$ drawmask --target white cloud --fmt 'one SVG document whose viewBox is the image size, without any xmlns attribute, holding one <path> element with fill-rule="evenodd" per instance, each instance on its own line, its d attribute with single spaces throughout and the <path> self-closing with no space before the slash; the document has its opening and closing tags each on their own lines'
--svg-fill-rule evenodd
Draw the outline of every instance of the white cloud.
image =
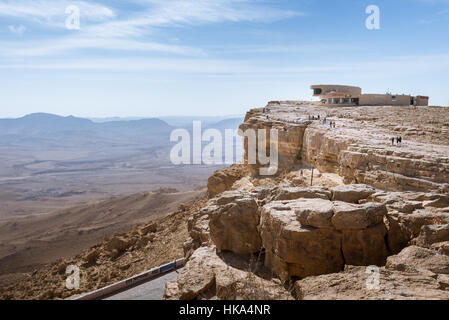
<svg viewBox="0 0 449 320">
<path fill-rule="evenodd" d="M 115 58 L 99 59 L 57 59 L 0 64 L 0 69 L 84 70 L 133 71 L 191 72 L 197 74 L 236 74 L 240 76 L 247 75 L 257 75 L 266 74 L 272 77 L 290 75 L 311 74 L 315 76 L 325 73 L 338 73 L 342 76 L 351 74 L 382 75 L 388 74 L 390 76 L 397 75 L 402 77 L 414 75 L 422 75 L 427 73 L 449 69 L 449 54 L 436 54 L 434 55 L 410 56 L 401 56 L 386 58 L 382 60 L 374 60 L 342 62 L 331 64 L 315 66 L 295 64 L 287 66 L 275 62 L 232 60 L 228 59 L 188 58 L 146 58 L 124 59 Z"/>
<path fill-rule="evenodd" d="M 23 0 L 19 1 L 3 0 L 0 3 L 0 16 L 9 17 L 26 20 L 31 22 L 35 22 L 59 26 L 63 27 L 66 15 L 65 10 L 69 5 L 74 5 L 79 8 L 83 19 L 90 21 L 103 21 L 106 19 L 115 17 L 116 15 L 111 9 L 105 6 L 84 1 L 73 0 L 61 0 L 57 1 L 45 0 Z"/>
<path fill-rule="evenodd" d="M 76 36 L 74 37 L 66 38 L 55 41 L 49 41 L 29 42 L 25 44 L 6 42 L 0 43 L 2 49 L 0 56 L 17 58 L 24 57 L 56 56 L 72 50 L 91 49 L 96 49 L 120 51 L 147 52 L 161 52 L 180 55 L 188 55 L 201 56 L 206 55 L 202 50 L 186 46 L 173 45 L 147 41 L 146 42 L 133 40 L 109 38 L 108 39 L 98 38 L 85 38 Z"/>
<path fill-rule="evenodd" d="M 100 36 L 140 36 L 157 27 L 196 25 L 227 22 L 269 22 L 304 15 L 300 12 L 288 10 L 277 9 L 262 2 L 251 0 L 136 0 L 146 8 L 129 19 L 111 21 L 103 24 L 98 24 L 90 27 L 87 31 Z"/>
<path fill-rule="evenodd" d="M 17 26 L 11 25 L 9 25 L 8 28 L 10 32 L 18 35 L 22 35 L 26 30 L 26 27 L 22 25 Z"/>
<path fill-rule="evenodd" d="M 0 55 L 13 57 L 18 56 L 53 56 L 75 50 L 82 49 L 102 49 L 116 51 L 130 51 L 165 52 L 175 54 L 199 56 L 204 55 L 204 51 L 196 48 L 159 43 L 147 39 L 152 35 L 158 32 L 159 28 L 177 26 L 177 27 L 217 23 L 246 21 L 253 22 L 267 22 L 299 16 L 301 13 L 289 10 L 278 9 L 273 6 L 273 2 L 244 0 L 133 0 L 143 8 L 132 12 L 116 12 L 105 6 L 91 2 L 75 0 L 62 0 L 58 1 L 44 0 L 24 0 L 19 2 L 8 0 L 0 0 L 0 16 L 14 17 L 18 19 L 25 19 L 51 26 L 55 25 L 63 27 L 66 19 L 65 8 L 69 5 L 74 5 L 80 7 L 82 26 L 80 30 L 55 39 L 49 38 L 38 41 L 17 43 L 13 42 L 1 44 L 4 49 Z M 117 16 L 125 17 L 117 20 Z M 85 20 L 92 22 L 86 24 Z"/>
<path fill-rule="evenodd" d="M 267 5 L 260 1 L 242 0 L 148 0 L 144 2 L 154 5 L 147 16 L 149 22 L 156 25 L 185 24 L 210 23 L 229 21 L 233 22 L 246 21 L 250 21 L 267 22 L 294 17 L 302 14 L 302 13 L 289 10 L 278 9 L 272 6 Z"/>
</svg>

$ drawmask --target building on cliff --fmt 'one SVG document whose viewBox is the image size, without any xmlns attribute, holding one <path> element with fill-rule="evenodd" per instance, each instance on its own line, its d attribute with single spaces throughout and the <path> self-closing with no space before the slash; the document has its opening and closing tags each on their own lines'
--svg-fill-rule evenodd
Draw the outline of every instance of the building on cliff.
<svg viewBox="0 0 449 320">
<path fill-rule="evenodd" d="M 428 106 L 429 97 L 425 96 L 395 95 L 390 94 L 392 93 L 382 94 L 362 94 L 362 90 L 360 87 L 336 85 L 312 85 L 311 88 L 313 91 L 313 96 L 320 98 L 322 104 L 338 106 L 343 105 L 362 105 L 371 106 L 369 105 L 379 106 L 383 105 L 390 106 L 407 106 L 411 105 L 416 106 Z"/>
</svg>

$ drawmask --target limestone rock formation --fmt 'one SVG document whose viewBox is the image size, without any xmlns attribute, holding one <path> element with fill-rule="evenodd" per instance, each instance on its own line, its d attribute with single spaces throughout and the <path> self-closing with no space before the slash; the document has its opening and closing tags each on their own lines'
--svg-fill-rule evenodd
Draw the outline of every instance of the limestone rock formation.
<svg viewBox="0 0 449 320">
<path fill-rule="evenodd" d="M 190 239 L 185 243 L 186 254 L 190 259 L 178 280 L 167 285 L 165 297 L 169 299 L 245 299 L 257 291 L 257 297 L 292 298 L 283 285 L 294 282 L 295 296 L 300 299 L 449 299 L 449 134 L 449 109 L 435 108 L 368 107 L 324 107 L 307 102 L 278 101 L 271 103 L 265 108 L 249 110 L 240 128 L 243 132 L 245 152 L 243 165 L 216 172 L 209 182 L 210 200 L 204 208 L 193 215 L 189 223 Z M 265 166 L 260 163 L 249 163 L 249 153 L 258 151 L 259 144 L 251 144 L 245 130 L 265 130 L 267 147 L 271 143 L 269 133 L 270 129 L 277 129 L 279 158 L 277 175 L 265 178 L 259 170 Z M 257 256 L 258 266 L 279 280 L 271 279 L 250 268 L 236 267 L 236 259 L 252 259 Z M 321 185 L 307 186 L 318 182 L 321 175 L 338 176 Z M 401 145 L 391 145 L 391 138 L 400 134 L 405 142 Z M 426 125 L 414 124 L 418 112 Z M 336 128 L 329 127 L 329 121 L 336 121 Z M 313 115 L 321 115 L 320 120 L 311 120 Z M 309 171 L 305 181 L 302 170 Z M 409 121 L 407 126 L 399 125 L 403 121 Z M 234 261 L 227 259 L 226 255 L 234 256 Z"/>
<path fill-rule="evenodd" d="M 323 274 L 342 270 L 345 263 L 355 265 L 384 264 L 388 253 L 385 241 L 387 230 L 383 222 L 386 210 L 383 204 L 369 203 L 358 205 L 319 199 L 299 199 L 288 201 L 274 201 L 264 206 L 262 210 L 260 227 L 263 246 L 266 250 L 266 265 L 282 278 L 298 277 L 302 278 L 307 276 Z"/>
<path fill-rule="evenodd" d="M 446 281 L 442 278 L 438 279 L 428 275 L 407 273 L 379 268 L 377 274 L 373 275 L 373 268 L 361 267 L 347 266 L 343 272 L 311 277 L 295 282 L 295 291 L 298 299 L 305 300 L 411 300 L 427 299 L 436 300 L 445 300 L 449 299 L 449 291 L 444 290 Z"/>
<path fill-rule="evenodd" d="M 279 167 L 290 168 L 303 162 L 311 164 L 324 172 L 336 172 L 345 178 L 345 183 L 363 183 L 382 189 L 425 191 L 433 190 L 449 194 L 449 150 L 447 138 L 441 134 L 441 128 L 446 125 L 445 120 L 449 115 L 445 108 L 420 108 L 419 113 L 420 118 L 425 114 L 428 119 L 428 127 L 422 127 L 413 131 L 400 132 L 406 140 L 403 146 L 391 145 L 391 134 L 396 135 L 397 124 L 391 127 L 391 121 L 402 121 L 406 118 L 409 124 L 415 123 L 416 110 L 410 112 L 409 108 L 395 107 L 342 107 L 337 109 L 317 106 L 307 103 L 289 101 L 267 106 L 271 111 L 267 114 L 261 109 L 253 109 L 248 112 L 240 129 L 279 129 Z M 310 121 L 307 116 L 320 114 L 328 120 L 325 124 L 320 121 Z M 435 137 L 433 141 L 440 144 L 434 147 L 422 142 L 428 142 L 428 137 Z M 329 128 L 328 123 L 331 119 L 338 123 L 337 129 Z M 252 172 L 256 173 L 261 165 L 250 165 Z M 244 144 L 247 155 L 249 146 L 246 140 Z M 426 134 L 417 134 L 420 130 Z"/>
<path fill-rule="evenodd" d="M 337 230 L 354 229 L 363 229 L 382 223 L 383 219 L 387 212 L 385 205 L 377 203 L 367 203 L 359 205 L 346 203 L 338 201 L 334 203 L 334 209 L 333 207 L 334 214 L 332 217 L 332 224 Z"/>
<path fill-rule="evenodd" d="M 230 190 L 232 186 L 235 182 L 243 177 L 249 173 L 248 168 L 240 164 L 236 164 L 227 168 L 221 169 L 214 172 L 214 174 L 209 177 L 207 186 L 209 198 L 212 198 L 221 193 L 227 190 Z"/>
<path fill-rule="evenodd" d="M 330 200 L 332 193 L 325 187 L 319 186 L 314 187 L 309 187 L 305 188 L 301 187 L 281 187 L 277 188 L 273 191 L 273 195 L 270 200 L 292 200 L 302 198 L 318 198 L 323 199 Z"/>
<path fill-rule="evenodd" d="M 211 299 L 216 298 L 229 300 L 230 299 L 245 300 L 288 299 L 292 299 L 291 295 L 283 286 L 276 282 L 264 279 L 250 272 L 230 266 L 216 254 L 216 247 L 203 247 L 196 250 L 180 274 L 177 280 L 167 283 L 165 292 L 164 299 L 184 300 L 201 299 Z"/>
<path fill-rule="evenodd" d="M 413 242 L 419 246 L 424 247 L 430 247 L 435 244 L 443 242 L 449 241 L 449 224 L 445 224 L 441 225 L 426 225 L 422 226 L 420 234 L 417 238 L 415 238 Z"/>
<path fill-rule="evenodd" d="M 249 193 L 234 191 L 236 192 L 229 191 L 224 193 L 216 199 L 216 204 L 213 210 L 209 209 L 209 223 L 211 239 L 219 250 L 227 250 L 239 254 L 250 254 L 260 251 L 261 247 L 261 240 L 257 228 L 260 219 L 258 206 L 254 198 Z"/>
<path fill-rule="evenodd" d="M 400 252 L 398 255 L 392 256 L 387 259 L 386 268 L 388 269 L 407 272 L 416 273 L 427 271 L 436 274 L 449 274 L 449 256 L 443 255 L 433 250 L 428 249 L 416 246 L 409 246 Z"/>
<path fill-rule="evenodd" d="M 334 205 L 331 201 L 327 200 L 319 199 L 298 199 L 295 204 L 295 212 L 297 219 L 301 225 L 306 226 L 318 228 L 332 228 L 333 226 L 331 220 L 334 214 Z"/>
<path fill-rule="evenodd" d="M 265 265 L 284 280 L 286 280 L 293 276 L 298 277 L 302 277 L 340 271 L 343 268 L 344 262 L 341 252 L 341 235 L 336 231 L 332 229 L 326 228 L 321 229 L 308 226 L 303 226 L 297 219 L 295 212 L 295 205 L 298 204 L 300 209 L 301 202 L 297 201 L 284 202 L 276 201 L 265 205 L 262 210 L 260 231 L 262 240 L 262 244 L 265 249 Z"/>
<path fill-rule="evenodd" d="M 345 185 L 339 186 L 332 188 L 332 200 L 336 200 L 353 203 L 358 203 L 361 199 L 366 199 L 370 196 L 376 192 L 376 189 L 363 184 L 354 184 L 350 185 Z"/>
</svg>

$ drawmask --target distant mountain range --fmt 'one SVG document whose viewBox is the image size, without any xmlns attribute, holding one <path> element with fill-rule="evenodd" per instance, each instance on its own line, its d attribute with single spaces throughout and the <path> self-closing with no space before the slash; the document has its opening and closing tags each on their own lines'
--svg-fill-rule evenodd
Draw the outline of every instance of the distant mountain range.
<svg viewBox="0 0 449 320">
<path fill-rule="evenodd" d="M 44 113 L 34 113 L 21 118 L 11 119 L 0 119 L 0 134 L 15 134 L 19 133 L 24 134 L 32 134 L 53 133 L 63 131 L 107 130 L 110 129 L 157 130 L 170 130 L 173 128 L 162 120 L 154 118 L 149 119 L 122 121 L 113 121 L 100 123 L 94 122 L 92 120 L 71 116 L 65 117 Z"/>
<path fill-rule="evenodd" d="M 161 116 L 156 118 L 164 121 L 168 124 L 175 127 L 182 127 L 191 126 L 193 121 L 201 121 L 204 126 L 209 126 L 219 122 L 231 119 L 243 119 L 245 115 L 228 115 L 224 116 Z M 108 117 L 104 118 L 87 118 L 97 123 L 102 123 L 116 121 L 125 121 L 142 120 L 148 118 L 136 117 Z"/>
<path fill-rule="evenodd" d="M 38 132 L 51 132 L 63 130 L 89 130 L 97 128 L 100 129 L 146 129 L 150 128 L 159 130 L 164 129 L 172 129 L 176 127 L 191 128 L 193 121 L 201 121 L 204 127 L 214 127 L 212 126 L 222 127 L 225 125 L 232 125 L 243 120 L 243 116 L 218 116 L 216 117 L 174 116 L 155 118 L 93 118 L 89 119 L 70 116 L 65 117 L 46 113 L 33 113 L 20 118 L 9 119 L 0 119 L 0 129 L 5 130 L 1 134 L 22 131 L 29 133 Z"/>
<path fill-rule="evenodd" d="M 202 121 L 202 128 L 214 128 L 222 131 L 226 129 L 236 129 L 242 121 L 243 117 L 232 118 L 214 117 L 166 117 L 166 121 L 157 118 L 137 119 L 133 120 L 116 118 L 111 118 L 111 121 L 99 121 L 71 116 L 66 117 L 44 113 L 33 113 L 17 119 L 0 119 L 0 144 L 9 143 L 22 143 L 27 142 L 40 143 L 62 143 L 72 145 L 87 143 L 140 143 L 151 143 L 151 145 L 167 144 L 168 138 L 173 129 L 179 128 L 192 129 L 192 121 L 197 120 Z"/>
</svg>

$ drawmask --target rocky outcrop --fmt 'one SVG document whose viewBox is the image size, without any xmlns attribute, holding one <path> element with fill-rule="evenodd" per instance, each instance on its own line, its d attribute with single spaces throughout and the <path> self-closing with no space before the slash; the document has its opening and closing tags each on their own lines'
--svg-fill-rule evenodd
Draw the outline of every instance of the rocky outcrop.
<svg viewBox="0 0 449 320">
<path fill-rule="evenodd" d="M 209 177 L 207 186 L 209 198 L 212 198 L 225 191 L 230 190 L 233 185 L 236 181 L 249 174 L 248 168 L 241 164 L 236 164 L 227 168 L 221 169 L 216 171 Z"/>
<path fill-rule="evenodd" d="M 436 274 L 449 274 L 449 256 L 440 254 L 436 251 L 416 246 L 410 246 L 402 250 L 398 255 L 389 257 L 386 264 L 386 269 L 415 273 L 424 273 L 427 271 Z"/>
<path fill-rule="evenodd" d="M 247 192 L 236 191 L 234 192 L 225 192 L 221 197 L 217 198 L 214 204 L 207 208 L 210 220 L 209 225 L 211 238 L 218 250 L 227 250 L 239 254 L 249 254 L 259 252 L 261 248 L 261 240 L 257 228 L 260 219 L 258 206 L 256 200 Z"/>
<path fill-rule="evenodd" d="M 249 270 L 247 271 L 231 266 L 216 254 L 216 250 L 214 246 L 199 248 L 191 257 L 180 274 L 177 280 L 166 284 L 164 299 L 182 300 L 203 299 L 220 299 L 227 300 L 231 299 L 243 300 L 292 299 L 292 295 L 281 285 L 278 282 L 267 280 L 256 275 Z"/>
<path fill-rule="evenodd" d="M 395 256 L 390 256 L 385 267 L 362 267 L 346 266 L 343 272 L 311 277 L 295 282 L 295 288 L 296 296 L 300 299 L 308 300 L 321 299 L 350 300 L 373 299 L 377 300 L 436 299 L 449 300 L 449 257 L 435 251 L 415 246 L 409 246 Z"/>
<path fill-rule="evenodd" d="M 385 236 L 387 232 L 383 219 L 387 212 L 383 204 L 370 203 L 359 205 L 320 199 L 299 199 L 288 201 L 275 201 L 264 206 L 262 210 L 260 227 L 263 246 L 266 250 L 266 265 L 282 278 L 287 279 L 293 277 L 303 278 L 308 276 L 336 272 L 343 269 L 345 264 L 360 265 L 376 264 L 383 265 L 388 254 L 385 242 Z"/>
<path fill-rule="evenodd" d="M 387 211 L 385 204 L 377 202 L 353 203 L 371 195 L 375 191 L 371 187 L 356 185 L 340 189 L 337 198 L 351 202 L 331 201 L 334 192 L 324 187 L 313 187 L 307 188 L 293 187 L 257 188 L 252 191 L 227 191 L 208 201 L 207 205 L 189 220 L 190 239 L 185 244 L 187 258 L 200 246 L 209 246 L 213 243 L 219 251 L 228 251 L 238 254 L 248 255 L 264 251 L 265 266 L 284 280 L 292 278 L 335 272 L 342 270 L 345 264 L 364 265 L 371 264 L 384 265 L 388 252 L 386 242 L 387 227 L 384 222 Z"/>
<path fill-rule="evenodd" d="M 403 272 L 390 270 L 383 268 L 374 268 L 347 266 L 343 272 L 311 277 L 295 282 L 295 288 L 296 296 L 302 300 L 419 300 L 423 299 L 430 300 L 445 300 L 449 299 L 449 291 L 445 290 L 447 287 L 445 279 L 423 274 L 414 274 Z"/>
<path fill-rule="evenodd" d="M 439 195 L 419 192 L 383 192 L 365 185 L 346 185 L 339 187 L 329 188 L 317 186 L 308 188 L 287 186 L 267 188 L 258 187 L 247 191 L 226 191 L 211 200 L 189 220 L 190 239 L 186 243 L 192 245 L 189 252 L 190 260 L 197 255 L 202 257 L 213 256 L 214 266 L 221 265 L 218 269 L 198 258 L 191 264 L 193 268 L 186 268 L 183 276 L 187 282 L 195 270 L 195 277 L 202 276 L 193 283 L 174 282 L 167 286 L 166 298 L 185 298 L 227 297 L 239 287 L 241 280 L 222 286 L 217 280 L 241 279 L 248 276 L 247 269 L 232 272 L 232 277 L 217 270 L 230 263 L 217 256 L 216 251 L 250 257 L 253 253 L 261 257 L 265 270 L 285 281 L 301 278 L 301 284 L 298 295 L 304 299 L 320 297 L 309 285 L 308 279 L 324 277 L 325 282 L 333 277 L 357 281 L 361 280 L 362 272 L 354 266 L 378 266 L 381 276 L 392 281 L 402 281 L 401 286 L 416 279 L 421 283 L 410 289 L 414 292 L 424 288 L 428 292 L 418 297 L 443 296 L 438 287 L 443 278 L 429 277 L 430 272 L 435 272 L 446 263 L 443 253 L 447 251 L 447 222 L 448 216 L 447 209 L 425 205 L 431 201 L 436 203 L 441 201 Z M 362 291 L 356 295 L 353 291 L 359 284 L 355 284 L 341 298 L 361 297 L 404 298 L 400 289 L 381 293 Z M 402 251 L 411 243 L 418 244 L 422 247 L 409 247 L 417 252 Z M 422 267 L 411 276 L 413 262 Z M 198 272 L 198 264 L 204 264 L 203 268 L 216 270 L 212 273 L 206 270 Z M 426 260 L 437 267 L 429 269 Z M 218 290 L 226 290 L 227 294 L 217 294 Z M 194 294 L 184 288 L 193 288 Z M 319 287 L 324 285 L 318 280 Z M 424 259 L 419 260 L 420 253 Z"/>
<path fill-rule="evenodd" d="M 356 183 L 352 185 L 345 185 L 339 186 L 332 188 L 332 200 L 336 200 L 353 203 L 359 203 L 359 200 L 366 199 L 373 194 L 376 193 L 376 189 L 362 184 L 357 185 Z"/>
<path fill-rule="evenodd" d="M 241 131 L 245 151 L 244 156 L 244 162 L 248 164 L 248 154 L 257 154 L 259 151 L 259 143 L 253 144 L 248 142 L 254 132 L 254 137 L 258 137 L 259 132 L 264 135 L 266 144 L 266 154 L 270 153 L 271 138 L 270 133 L 270 129 L 276 129 L 278 137 L 278 171 L 292 168 L 297 162 L 301 160 L 301 148 L 303 141 L 304 131 L 311 122 L 297 121 L 292 120 L 288 122 L 272 117 L 270 113 L 264 113 L 262 109 L 255 109 L 248 112 L 243 123 L 238 127 Z M 259 169 L 265 166 L 256 159 L 256 163 L 248 165 L 252 173 L 257 175 L 260 173 Z"/>
<path fill-rule="evenodd" d="M 284 102 L 267 106 L 271 111 L 265 114 L 261 108 L 249 111 L 240 129 L 279 129 L 279 164 L 281 168 L 288 168 L 306 163 L 316 166 L 320 171 L 338 173 L 345 178 L 345 183 L 361 183 L 384 189 L 423 191 L 433 190 L 449 194 L 449 147 L 441 144 L 431 148 L 426 144 L 421 143 L 421 135 L 408 135 L 408 139 L 402 147 L 391 145 L 391 127 L 384 125 L 394 119 L 401 121 L 411 115 L 407 108 L 391 108 L 385 107 L 381 110 L 376 107 L 340 108 L 336 110 L 303 103 Z M 328 122 L 309 121 L 310 114 L 318 115 L 337 122 L 337 129 L 329 128 Z M 439 109 L 433 114 L 428 110 L 422 111 L 433 117 L 429 124 L 439 123 L 445 125 Z M 261 166 L 261 164 L 249 166 L 255 174 Z M 375 117 L 367 114 L 370 110 L 377 110 Z M 440 135 L 434 142 L 439 141 L 445 137 Z M 245 143 L 245 150 L 247 155 L 249 144 Z M 432 129 L 428 136 L 436 136 Z M 436 132 L 441 132 L 440 127 L 434 127 Z"/>
<path fill-rule="evenodd" d="M 343 268 L 344 262 L 341 252 L 341 235 L 333 229 L 325 228 L 321 229 L 308 226 L 303 226 L 297 219 L 295 212 L 295 204 L 301 204 L 294 201 L 277 202 L 273 202 L 264 206 L 262 210 L 260 231 L 262 240 L 262 244 L 265 249 L 265 266 L 272 270 L 276 274 L 284 280 L 294 277 L 303 277 L 314 275 L 339 271 Z"/>
<path fill-rule="evenodd" d="M 263 109 L 255 109 L 248 112 L 241 127 L 245 147 L 244 164 L 252 174 L 240 180 L 217 179 L 218 189 L 209 193 L 214 197 L 189 223 L 190 238 L 189 260 L 178 280 L 166 286 L 166 299 L 213 299 L 218 298 L 245 299 L 249 292 L 257 292 L 259 298 L 264 287 L 270 289 L 269 298 L 279 295 L 290 298 L 283 286 L 294 283 L 296 297 L 302 299 L 449 299 L 449 228 L 449 140 L 433 125 L 445 126 L 444 121 L 449 115 L 447 110 L 422 109 L 428 127 L 410 128 L 393 123 L 402 119 L 410 119 L 411 109 L 406 108 L 372 107 L 330 108 L 299 102 L 273 102 Z M 250 129 L 265 131 L 267 152 L 273 151 L 269 135 L 270 129 L 278 129 L 278 173 L 272 177 L 263 177 L 261 169 L 266 167 L 260 163 L 250 164 L 248 154 L 259 151 L 259 144 L 249 144 Z M 265 270 L 265 275 L 228 259 L 224 255 L 250 260 L 257 257 L 257 267 Z M 404 136 L 403 146 L 391 145 L 391 134 Z M 303 187 L 324 175 L 327 179 L 317 180 L 325 186 Z M 336 121 L 336 128 L 329 127 L 329 121 Z M 439 144 L 429 145 L 429 136 Z M 308 171 L 306 182 L 302 171 Z M 280 279 L 274 281 L 268 274 Z M 246 279 L 255 278 L 254 284 Z M 321 120 L 313 120 L 318 114 Z"/>
<path fill-rule="evenodd" d="M 304 187 L 289 187 L 286 186 L 277 188 L 271 191 L 272 197 L 271 195 L 270 201 L 283 200 L 290 200 L 302 198 L 318 198 L 323 199 L 330 200 L 332 196 L 332 192 L 328 188 L 320 186 L 303 188 Z"/>
<path fill-rule="evenodd" d="M 422 226 L 421 231 L 419 236 L 413 240 L 413 243 L 419 246 L 429 248 L 440 243 L 444 242 L 449 241 L 449 224 L 444 224 L 442 225 L 426 225 Z"/>
<path fill-rule="evenodd" d="M 446 246 L 447 242 L 437 242 L 438 246 L 434 246 L 430 249 L 412 245 L 405 248 L 399 254 L 388 257 L 385 267 L 362 267 L 346 266 L 344 272 L 306 278 L 295 283 L 296 296 L 300 299 L 381 299 L 395 300 L 414 299 L 449 299 L 449 257 L 445 251 L 440 249 Z M 427 245 L 432 241 L 422 241 L 430 238 L 436 241 L 447 239 L 445 235 L 446 225 L 425 226 L 417 242 Z"/>
</svg>

